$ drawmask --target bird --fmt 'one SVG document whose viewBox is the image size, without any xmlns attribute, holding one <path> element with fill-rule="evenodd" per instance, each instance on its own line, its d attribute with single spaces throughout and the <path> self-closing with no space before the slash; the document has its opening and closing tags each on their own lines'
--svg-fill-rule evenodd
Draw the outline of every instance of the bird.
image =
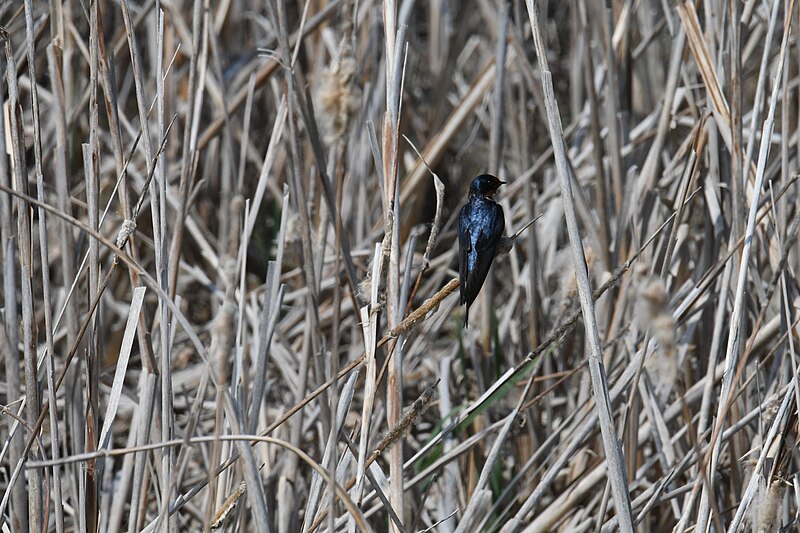
<svg viewBox="0 0 800 533">
<path fill-rule="evenodd" d="M 494 201 L 493 196 L 501 185 L 506 183 L 489 174 L 480 174 L 471 181 L 467 203 L 460 210 L 458 222 L 460 303 L 466 305 L 464 317 L 464 328 L 468 329 L 469 315 L 469 308 L 477 296 L 486 278 L 504 231 L 505 221 L 502 207 Z"/>
</svg>

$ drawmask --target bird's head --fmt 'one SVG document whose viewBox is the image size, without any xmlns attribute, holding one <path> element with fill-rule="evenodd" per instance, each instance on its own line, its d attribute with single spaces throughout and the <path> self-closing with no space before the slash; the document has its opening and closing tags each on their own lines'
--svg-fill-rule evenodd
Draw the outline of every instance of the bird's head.
<svg viewBox="0 0 800 533">
<path fill-rule="evenodd" d="M 500 180 L 496 177 L 489 174 L 482 174 L 473 179 L 470 186 L 470 196 L 479 195 L 486 197 L 491 198 L 500 186 L 506 183 L 506 182 Z"/>
</svg>

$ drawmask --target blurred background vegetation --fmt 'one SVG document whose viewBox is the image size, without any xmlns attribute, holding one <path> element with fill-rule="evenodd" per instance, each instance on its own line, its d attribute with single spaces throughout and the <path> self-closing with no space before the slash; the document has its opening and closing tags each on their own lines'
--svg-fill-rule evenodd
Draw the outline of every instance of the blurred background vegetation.
<svg viewBox="0 0 800 533">
<path fill-rule="evenodd" d="M 800 505 L 797 435 L 798 208 L 799 9 L 792 0 L 632 1 L 460 0 L 167 0 L 1 1 L 0 262 L 2 266 L 0 398 L 0 522 L 9 531 L 571 531 L 775 531 L 795 529 Z M 497 257 L 465 330 L 457 293 L 456 216 L 475 174 L 492 173 L 509 183 L 497 194 L 514 247 Z M 576 283 L 574 252 L 585 259 L 589 284 Z M 576 220 L 583 242 L 568 234 L 565 215 Z"/>
</svg>

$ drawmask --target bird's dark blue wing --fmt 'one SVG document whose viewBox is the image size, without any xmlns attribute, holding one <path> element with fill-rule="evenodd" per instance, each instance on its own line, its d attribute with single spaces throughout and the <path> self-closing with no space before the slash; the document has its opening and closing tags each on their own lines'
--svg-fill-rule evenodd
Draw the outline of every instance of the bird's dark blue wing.
<svg viewBox="0 0 800 533">
<path fill-rule="evenodd" d="M 504 230 L 504 214 L 502 208 L 499 204 L 492 202 L 488 202 L 482 207 L 483 215 L 483 219 L 480 225 L 481 231 L 477 237 L 475 247 L 477 251 L 494 250 L 499 242 Z"/>
<path fill-rule="evenodd" d="M 471 304 L 477 296 L 485 280 L 495 255 L 496 249 L 504 230 L 504 217 L 502 207 L 491 201 L 480 201 L 467 204 L 462 210 L 459 220 L 461 298 L 462 303 Z"/>
<path fill-rule="evenodd" d="M 462 306 L 466 301 L 467 271 L 469 262 L 470 254 L 472 250 L 470 221 L 471 215 L 471 204 L 468 203 L 462 207 L 459 215 L 458 228 L 459 250 L 459 273 L 461 302 Z"/>
</svg>

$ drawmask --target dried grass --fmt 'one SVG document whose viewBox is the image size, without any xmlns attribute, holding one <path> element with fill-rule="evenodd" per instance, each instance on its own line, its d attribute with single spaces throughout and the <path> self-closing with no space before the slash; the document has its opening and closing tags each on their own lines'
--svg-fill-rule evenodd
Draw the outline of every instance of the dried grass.
<svg viewBox="0 0 800 533">
<path fill-rule="evenodd" d="M 800 9 L 793 0 L 726 2 L 488 0 L 261 2 L 234 0 L 79 2 L 0 2 L 0 104 L 0 260 L 2 266 L 0 399 L 5 422 L 0 425 L 0 525 L 12 531 L 625 531 L 790 530 L 800 514 L 797 334 L 800 320 L 798 174 L 800 159 Z M 458 300 L 456 217 L 473 175 L 491 171 L 508 182 L 498 197 L 506 214 L 507 239 L 479 299 L 476 328 L 463 330 Z"/>
</svg>

